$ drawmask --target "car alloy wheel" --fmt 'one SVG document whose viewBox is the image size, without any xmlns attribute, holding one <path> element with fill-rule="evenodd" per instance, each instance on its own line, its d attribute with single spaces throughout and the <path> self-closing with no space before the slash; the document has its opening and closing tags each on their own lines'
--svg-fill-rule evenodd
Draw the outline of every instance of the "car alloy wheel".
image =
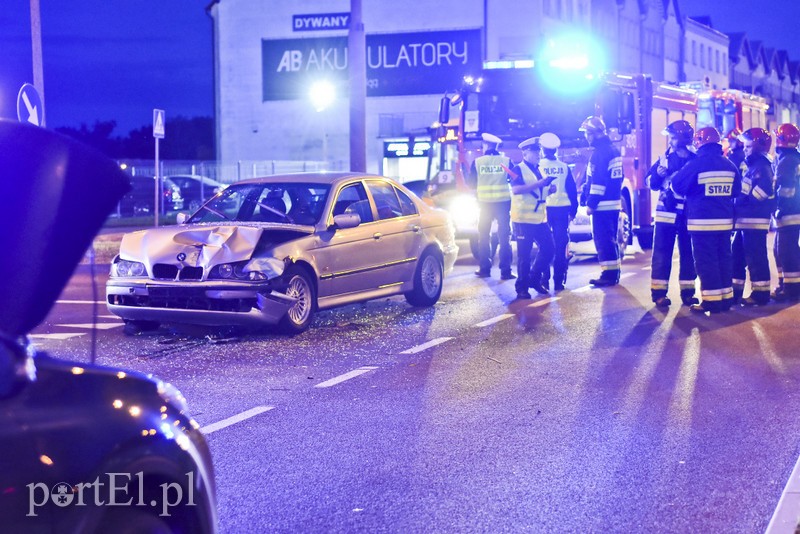
<svg viewBox="0 0 800 534">
<path fill-rule="evenodd" d="M 435 298 L 440 291 L 442 280 L 442 271 L 437 258 L 433 255 L 429 253 L 424 259 L 421 269 L 421 284 L 423 292 L 430 298 Z"/>
<path fill-rule="evenodd" d="M 310 316 L 313 304 L 312 299 L 312 291 L 307 280 L 303 277 L 299 275 L 294 275 L 291 279 L 287 288 L 286 295 L 298 301 L 287 311 L 288 316 L 293 323 L 298 326 L 304 324 Z"/>
<path fill-rule="evenodd" d="M 429 249 L 423 253 L 418 262 L 413 279 L 413 288 L 405 294 L 405 298 L 411 305 L 416 306 L 425 307 L 434 305 L 438 300 L 441 294 L 443 286 L 443 260 L 440 251 Z"/>
</svg>

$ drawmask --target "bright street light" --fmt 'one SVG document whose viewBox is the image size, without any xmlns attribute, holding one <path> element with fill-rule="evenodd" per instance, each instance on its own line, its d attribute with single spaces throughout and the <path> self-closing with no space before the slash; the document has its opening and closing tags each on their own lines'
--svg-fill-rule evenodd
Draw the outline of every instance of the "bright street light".
<svg viewBox="0 0 800 534">
<path fill-rule="evenodd" d="M 321 112 L 332 104 L 336 97 L 336 90 L 333 84 L 326 80 L 323 80 L 313 83 L 309 91 L 309 97 L 316 111 Z"/>
</svg>

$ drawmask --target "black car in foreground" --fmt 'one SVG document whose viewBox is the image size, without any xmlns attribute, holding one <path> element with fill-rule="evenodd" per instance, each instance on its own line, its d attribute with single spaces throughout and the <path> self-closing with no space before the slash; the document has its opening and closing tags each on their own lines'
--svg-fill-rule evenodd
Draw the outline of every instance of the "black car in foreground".
<svg viewBox="0 0 800 534">
<path fill-rule="evenodd" d="M 25 335 L 45 318 L 102 223 L 129 187 L 127 178 L 112 161 L 74 141 L 34 126 L 0 120 L 0 182 L 4 193 L 0 197 L 0 208 L 6 217 L 2 244 L 5 259 L 0 264 L 0 532 L 215 532 L 217 527 L 213 472 L 208 447 L 195 422 L 188 413 L 185 401 L 177 389 L 152 377 L 128 371 L 50 358 L 27 343 Z"/>
</svg>

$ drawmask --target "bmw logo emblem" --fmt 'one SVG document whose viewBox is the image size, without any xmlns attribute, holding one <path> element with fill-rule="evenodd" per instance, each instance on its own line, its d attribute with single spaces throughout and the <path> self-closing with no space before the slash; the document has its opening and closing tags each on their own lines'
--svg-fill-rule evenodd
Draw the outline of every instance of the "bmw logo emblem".
<svg viewBox="0 0 800 534">
<path fill-rule="evenodd" d="M 181 262 L 183 262 L 186 258 L 186 254 L 184 253 L 179 253 L 177 256 L 177 260 Z"/>
</svg>

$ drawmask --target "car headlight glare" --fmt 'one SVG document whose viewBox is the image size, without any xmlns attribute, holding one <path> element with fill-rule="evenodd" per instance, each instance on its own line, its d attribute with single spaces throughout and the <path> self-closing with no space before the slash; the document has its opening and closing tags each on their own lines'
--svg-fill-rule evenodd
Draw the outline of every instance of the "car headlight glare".
<svg viewBox="0 0 800 534">
<path fill-rule="evenodd" d="M 139 262 L 124 260 L 119 260 L 115 265 L 117 277 L 140 277 L 146 275 L 146 270 L 143 263 Z"/>
<path fill-rule="evenodd" d="M 480 209 L 478 202 L 474 197 L 467 195 L 462 195 L 455 198 L 450 205 L 448 210 L 457 229 L 477 229 L 478 220 Z"/>
</svg>

